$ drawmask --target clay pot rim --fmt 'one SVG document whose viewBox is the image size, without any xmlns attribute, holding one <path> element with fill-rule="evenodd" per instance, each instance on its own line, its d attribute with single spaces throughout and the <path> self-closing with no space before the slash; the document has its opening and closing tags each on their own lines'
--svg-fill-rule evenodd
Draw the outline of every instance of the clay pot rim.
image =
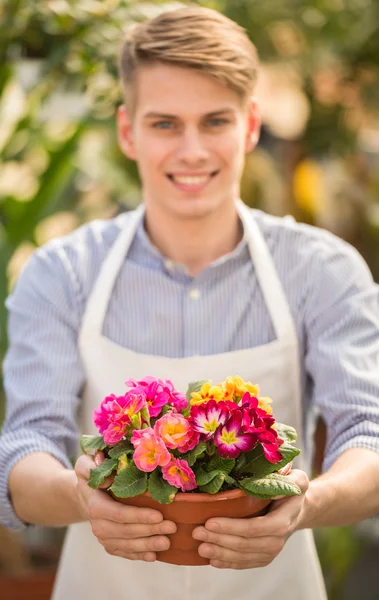
<svg viewBox="0 0 379 600">
<path fill-rule="evenodd" d="M 215 494 L 211 494 L 202 492 L 197 493 L 197 492 L 190 493 L 182 492 L 177 492 L 173 501 L 174 502 L 188 503 L 201 502 L 207 503 L 215 501 L 230 500 L 242 497 L 247 496 L 246 492 L 239 488 L 235 488 L 235 489 L 219 492 Z M 151 498 L 152 498 L 151 494 L 147 491 L 140 495 Z"/>
</svg>

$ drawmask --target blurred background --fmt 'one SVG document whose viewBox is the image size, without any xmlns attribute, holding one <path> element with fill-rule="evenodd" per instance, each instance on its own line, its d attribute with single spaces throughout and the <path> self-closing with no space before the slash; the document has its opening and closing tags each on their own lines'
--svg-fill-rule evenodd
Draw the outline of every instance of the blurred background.
<svg viewBox="0 0 379 600">
<path fill-rule="evenodd" d="M 0 364 L 7 348 L 5 298 L 32 251 L 54 237 L 63 235 L 89 220 L 112 217 L 123 210 L 135 207 L 139 201 L 139 178 L 134 164 L 127 162 L 117 146 L 114 115 L 121 98 L 116 59 L 123 33 L 130 24 L 182 3 L 98 0 L 1 0 L 0 5 Z M 217 9 L 244 26 L 258 49 L 262 63 L 257 92 L 263 115 L 263 131 L 257 151 L 248 156 L 242 184 L 242 198 L 248 204 L 276 215 L 292 214 L 297 220 L 324 227 L 356 246 L 369 264 L 375 279 L 379 282 L 379 0 L 216 0 L 197 4 Z M 352 528 L 332 528 L 317 532 L 318 549 L 331 600 L 379 600 L 379 522 L 374 519 Z M 13 598 L 48 598 L 64 532 L 35 527 L 18 536 L 0 529 L 0 589 Z M 4 414 L 4 393 L 0 384 L 0 424 Z"/>
</svg>

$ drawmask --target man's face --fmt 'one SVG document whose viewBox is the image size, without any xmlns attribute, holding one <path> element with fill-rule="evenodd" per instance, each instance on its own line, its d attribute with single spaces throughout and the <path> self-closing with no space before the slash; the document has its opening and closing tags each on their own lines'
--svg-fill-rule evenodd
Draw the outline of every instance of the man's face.
<svg viewBox="0 0 379 600">
<path fill-rule="evenodd" d="M 244 163 L 245 152 L 251 150 L 258 140 L 259 118 L 255 102 L 244 108 L 238 95 L 212 78 L 190 69 L 157 63 L 153 65 L 140 68 L 137 74 L 135 92 L 136 105 L 133 119 L 123 106 L 118 113 L 119 140 L 122 150 L 128 157 L 137 161 L 143 187 L 143 196 L 147 206 L 153 206 L 161 212 L 185 219 L 200 218 L 223 207 L 225 202 L 233 202 L 239 195 L 239 186 Z"/>
</svg>

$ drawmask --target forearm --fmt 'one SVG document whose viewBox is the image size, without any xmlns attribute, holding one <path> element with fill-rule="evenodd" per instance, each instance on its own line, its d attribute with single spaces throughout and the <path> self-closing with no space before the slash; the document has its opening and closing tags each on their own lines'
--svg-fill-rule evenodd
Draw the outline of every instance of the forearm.
<svg viewBox="0 0 379 600">
<path fill-rule="evenodd" d="M 19 518 L 25 522 L 40 525 L 54 527 L 66 526 L 72 523 L 83 521 L 84 518 L 76 492 L 76 483 L 77 479 L 74 471 L 66 468 L 51 455 L 39 451 L 26 456 L 16 463 L 10 473 L 9 480 L 9 490 L 14 509 Z"/>
<path fill-rule="evenodd" d="M 304 506 L 299 523 L 298 529 L 328 526 L 344 526 L 353 524 L 359 521 L 379 513 L 379 454 L 365 448 L 352 448 L 341 455 L 327 472 L 311 481 L 305 499 Z"/>
</svg>

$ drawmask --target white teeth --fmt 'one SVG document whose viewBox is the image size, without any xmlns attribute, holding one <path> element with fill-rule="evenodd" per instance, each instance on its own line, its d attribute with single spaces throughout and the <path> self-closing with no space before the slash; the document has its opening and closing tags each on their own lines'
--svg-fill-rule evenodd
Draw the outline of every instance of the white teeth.
<svg viewBox="0 0 379 600">
<path fill-rule="evenodd" d="M 209 175 L 205 176 L 173 176 L 173 180 L 180 184 L 187 185 L 199 185 L 203 184 L 207 182 L 209 178 Z"/>
</svg>

